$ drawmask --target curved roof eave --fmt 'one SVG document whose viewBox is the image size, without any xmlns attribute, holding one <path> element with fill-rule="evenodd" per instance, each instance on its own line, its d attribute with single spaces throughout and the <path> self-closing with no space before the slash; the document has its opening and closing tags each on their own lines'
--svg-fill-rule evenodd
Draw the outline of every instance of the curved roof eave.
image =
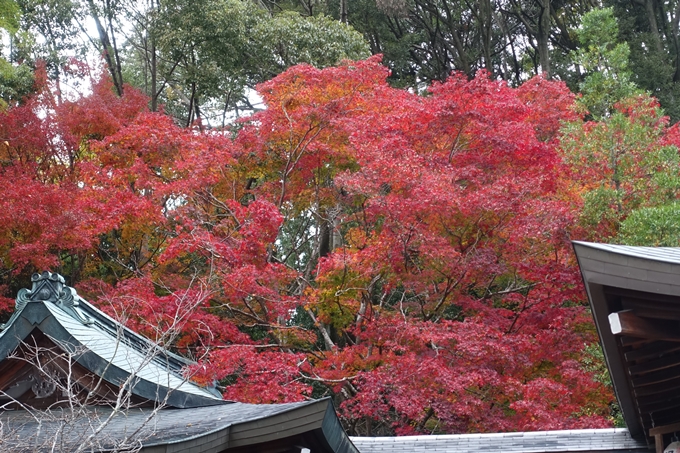
<svg viewBox="0 0 680 453">
<path fill-rule="evenodd" d="M 662 348 L 664 339 L 656 337 L 647 339 L 613 332 L 610 323 L 610 315 L 616 317 L 625 312 L 654 326 L 664 324 L 663 316 L 652 312 L 659 309 L 680 314 L 680 248 L 658 247 L 637 247 L 574 241 L 573 245 L 581 272 L 613 385 L 625 421 L 632 436 L 638 438 L 648 438 L 650 426 L 654 426 L 654 416 L 660 414 L 643 410 L 641 405 L 649 404 L 649 400 L 644 400 L 631 376 L 631 371 L 659 358 L 665 354 Z M 646 341 L 649 348 L 659 348 L 659 352 L 646 362 L 630 361 L 632 348 L 639 348 L 632 343 Z M 633 303 L 637 308 L 632 310 Z"/>
<path fill-rule="evenodd" d="M 95 325 L 83 325 L 50 302 L 30 302 L 16 312 L 0 334 L 0 361 L 5 358 L 25 341 L 34 329 L 38 329 L 54 341 L 70 348 L 78 363 L 96 375 L 117 386 L 125 382 L 132 374 L 134 383 L 131 392 L 140 397 L 177 408 L 196 407 L 228 403 L 209 391 L 196 385 L 168 370 L 163 371 L 160 366 L 153 366 L 154 370 L 149 372 L 155 357 L 146 357 L 138 351 L 133 350 L 120 339 L 112 338 Z"/>
</svg>

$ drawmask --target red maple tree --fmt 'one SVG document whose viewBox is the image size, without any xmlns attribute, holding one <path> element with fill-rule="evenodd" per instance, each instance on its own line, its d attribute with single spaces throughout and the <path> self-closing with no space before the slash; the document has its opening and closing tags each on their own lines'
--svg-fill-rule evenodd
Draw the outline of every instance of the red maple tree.
<svg viewBox="0 0 680 453">
<path fill-rule="evenodd" d="M 595 341 L 568 236 L 577 215 L 574 191 L 557 148 L 560 122 L 578 119 L 571 109 L 573 98 L 564 84 L 535 78 L 516 90 L 481 73 L 471 81 L 458 75 L 420 95 L 390 87 L 378 57 L 322 70 L 299 65 L 258 88 L 268 107 L 227 131 L 182 129 L 162 114 L 147 112 L 144 99 L 130 88 L 118 99 L 107 81 L 96 82 L 90 95 L 58 105 L 46 84 L 23 104 L 0 113 L 0 191 L 0 255 L 5 295 L 11 296 L 33 270 L 46 267 L 65 273 L 83 294 L 146 335 L 164 339 L 165 345 L 198 359 L 196 380 L 222 383 L 227 398 L 253 402 L 283 401 L 333 395 L 352 434 L 495 431 L 607 426 L 610 395 L 579 362 L 585 344 Z"/>
</svg>

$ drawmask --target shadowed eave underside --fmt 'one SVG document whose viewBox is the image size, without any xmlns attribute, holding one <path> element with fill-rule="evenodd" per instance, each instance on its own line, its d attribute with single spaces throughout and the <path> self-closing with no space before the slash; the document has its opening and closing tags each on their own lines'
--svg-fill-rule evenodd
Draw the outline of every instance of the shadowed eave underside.
<svg viewBox="0 0 680 453">
<path fill-rule="evenodd" d="M 652 428 L 667 427 L 680 422 L 680 330 L 680 248 L 655 247 L 640 247 L 574 242 L 574 246 L 607 363 L 626 424 L 634 438 L 650 440 Z"/>
</svg>

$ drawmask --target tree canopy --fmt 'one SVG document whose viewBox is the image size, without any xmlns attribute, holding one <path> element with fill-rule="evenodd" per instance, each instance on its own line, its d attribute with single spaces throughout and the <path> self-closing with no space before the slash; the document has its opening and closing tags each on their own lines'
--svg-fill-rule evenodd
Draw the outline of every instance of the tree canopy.
<svg viewBox="0 0 680 453">
<path fill-rule="evenodd" d="M 429 87 L 427 96 L 389 86 L 389 71 L 375 58 L 323 69 L 298 64 L 257 88 L 267 107 L 223 132 L 180 127 L 168 115 L 149 111 L 148 98 L 129 86 L 119 98 L 109 78 L 98 79 L 88 96 L 59 101 L 45 71 L 37 73 L 38 91 L 23 103 L 5 109 L 0 122 L 1 186 L 0 258 L 5 310 L 11 306 L 11 296 L 36 268 L 61 271 L 87 297 L 152 338 L 184 313 L 173 349 L 203 360 L 196 371 L 199 382 L 220 381 L 226 397 L 250 402 L 273 402 L 333 395 L 351 434 L 495 431 L 608 426 L 612 396 L 590 364 L 595 337 L 569 242 L 573 238 L 631 237 L 635 216 L 628 213 L 677 198 L 677 136 L 650 99 L 640 95 L 618 105 L 612 117 L 584 122 L 566 85 L 537 76 L 516 89 L 482 72 L 470 80 L 463 73 Z M 606 149 L 617 150 L 615 155 L 599 156 Z"/>
<path fill-rule="evenodd" d="M 591 5 L 549 5 L 543 1 L 511 3 L 496 11 L 491 3 L 394 3 L 336 5 L 341 22 L 326 14 L 333 4 L 209 0 L 197 8 L 182 0 L 140 3 L 54 0 L 48 15 L 43 1 L 19 0 L 23 32 L 13 34 L 13 54 L 0 62 L 0 86 L 0 309 L 8 314 L 14 295 L 37 269 L 58 271 L 88 299 L 152 339 L 171 326 L 177 329 L 169 348 L 200 361 L 192 372 L 199 383 L 218 382 L 226 398 L 252 402 L 273 402 L 332 396 L 350 433 L 359 435 L 560 429 L 610 426 L 613 406 L 571 246 L 572 239 L 680 246 L 680 231 L 673 227 L 680 187 L 679 133 L 654 98 L 636 86 L 635 48 L 621 41 L 616 8 L 586 12 Z M 87 16 L 97 24 L 96 42 L 105 60 L 101 75 L 68 53 L 75 50 L 72 39 Z M 11 32 L 18 30 L 15 3 L 2 4 L 1 25 Z M 62 89 L 68 85 L 89 87 L 79 94 Z M 253 89 L 265 107 L 252 109 Z M 564 21 L 583 20 L 577 33 Z"/>
</svg>

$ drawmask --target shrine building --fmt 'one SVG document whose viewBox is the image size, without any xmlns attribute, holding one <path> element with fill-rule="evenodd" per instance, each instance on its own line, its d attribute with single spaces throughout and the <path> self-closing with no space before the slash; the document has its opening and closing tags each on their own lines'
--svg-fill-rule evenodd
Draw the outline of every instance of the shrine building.
<svg viewBox="0 0 680 453">
<path fill-rule="evenodd" d="M 284 404 L 246 404 L 223 400 L 216 388 L 196 386 L 184 373 L 190 363 L 120 324 L 80 297 L 60 275 L 46 272 L 32 276 L 32 288 L 18 291 L 16 309 L 0 333 L 0 452 L 160 452 L 225 453 L 251 452 L 274 453 L 376 453 L 380 452 L 515 453 L 663 453 L 680 432 L 680 248 L 635 247 L 573 242 L 606 360 L 627 428 L 609 429 L 390 437 L 349 437 L 344 431 L 330 399 Z"/>
</svg>

